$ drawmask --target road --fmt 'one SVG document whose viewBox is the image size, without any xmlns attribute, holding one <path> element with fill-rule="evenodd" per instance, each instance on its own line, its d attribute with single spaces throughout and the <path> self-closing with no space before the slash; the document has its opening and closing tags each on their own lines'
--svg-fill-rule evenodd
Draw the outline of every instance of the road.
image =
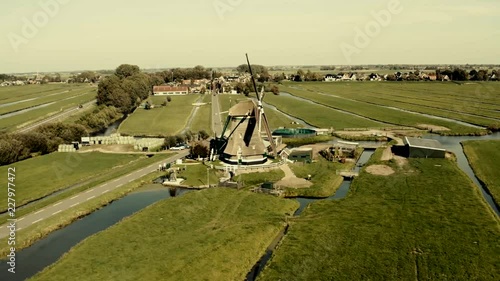
<svg viewBox="0 0 500 281">
<path fill-rule="evenodd" d="M 215 134 L 216 136 L 220 137 L 223 129 L 223 123 L 220 114 L 220 107 L 219 102 L 218 95 L 212 95 L 212 130 Z"/>
<path fill-rule="evenodd" d="M 180 152 L 176 155 L 164 160 L 135 171 L 131 173 L 82 192 L 70 198 L 67 198 L 20 218 L 17 218 L 16 227 L 17 231 L 42 221 L 50 217 L 58 214 L 64 211 L 77 206 L 82 203 L 100 196 L 106 193 L 114 190 L 126 184 L 153 172 L 157 171 L 160 163 L 171 163 L 181 158 L 186 157 L 189 153 L 188 149 Z M 9 235 L 8 223 L 0 226 L 0 238 L 3 238 Z"/>
<path fill-rule="evenodd" d="M 81 105 L 84 107 L 82 108 L 73 107 L 55 115 L 48 118 L 27 126 L 16 131 L 20 133 L 27 132 L 34 129 L 39 126 L 49 122 L 51 122 L 63 117 L 68 116 L 73 113 L 79 110 L 84 110 L 85 108 L 90 106 L 96 103 L 96 100 L 94 100 L 89 102 Z"/>
</svg>

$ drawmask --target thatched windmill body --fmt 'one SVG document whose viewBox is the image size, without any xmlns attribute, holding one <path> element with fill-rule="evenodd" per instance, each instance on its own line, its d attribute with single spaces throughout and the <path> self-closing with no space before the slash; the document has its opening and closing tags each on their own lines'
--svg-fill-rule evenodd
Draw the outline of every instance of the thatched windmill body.
<svg viewBox="0 0 500 281">
<path fill-rule="evenodd" d="M 257 95 L 257 100 L 251 99 L 240 102 L 229 109 L 227 118 L 221 136 L 215 139 L 213 147 L 215 153 L 219 155 L 219 159 L 227 163 L 248 165 L 265 163 L 269 156 L 276 157 L 276 148 L 262 104 L 262 100 L 264 96 L 263 91 L 259 93 L 256 85 L 251 67 L 247 55 L 247 60 L 254 88 Z M 267 136 L 267 141 L 264 140 L 262 129 Z"/>
</svg>

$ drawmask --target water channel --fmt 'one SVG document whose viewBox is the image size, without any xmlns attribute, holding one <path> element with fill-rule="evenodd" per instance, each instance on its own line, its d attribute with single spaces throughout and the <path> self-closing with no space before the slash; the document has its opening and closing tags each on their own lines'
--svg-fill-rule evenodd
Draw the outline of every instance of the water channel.
<svg viewBox="0 0 500 281">
<path fill-rule="evenodd" d="M 128 216 L 162 199 L 171 198 L 168 188 L 163 189 L 134 193 L 130 194 L 91 214 L 82 218 L 67 226 L 50 234 L 45 238 L 39 241 L 27 248 L 16 253 L 16 273 L 14 274 L 8 272 L 9 265 L 3 259 L 0 263 L 0 280 L 7 280 L 11 281 L 24 280 L 31 277 L 56 261 L 74 246 L 86 238 L 111 226 Z M 176 189 L 176 196 L 180 196 L 190 191 L 183 189 Z"/>
</svg>

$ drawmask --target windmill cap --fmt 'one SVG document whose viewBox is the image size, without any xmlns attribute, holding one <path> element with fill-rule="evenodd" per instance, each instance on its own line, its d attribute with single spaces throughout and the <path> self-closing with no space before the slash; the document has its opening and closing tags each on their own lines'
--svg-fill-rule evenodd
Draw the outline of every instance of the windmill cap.
<svg viewBox="0 0 500 281">
<path fill-rule="evenodd" d="M 251 113 L 255 110 L 257 105 L 256 105 L 254 101 L 249 99 L 250 100 L 242 101 L 240 102 L 229 109 L 229 115 L 232 116 L 246 116 L 250 113 Z"/>
</svg>

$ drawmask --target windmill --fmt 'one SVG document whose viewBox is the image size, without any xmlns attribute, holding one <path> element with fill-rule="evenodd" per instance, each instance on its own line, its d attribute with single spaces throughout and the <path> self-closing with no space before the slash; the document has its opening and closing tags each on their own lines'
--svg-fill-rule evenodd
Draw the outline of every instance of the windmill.
<svg viewBox="0 0 500 281">
<path fill-rule="evenodd" d="M 222 161 L 233 164 L 241 164 L 248 165 L 265 163 L 268 156 L 276 157 L 276 148 L 263 107 L 262 102 L 264 95 L 263 90 L 259 93 L 253 74 L 251 66 L 247 55 L 246 54 L 247 61 L 251 76 L 254 89 L 257 96 L 257 100 L 249 99 L 238 103 L 230 108 L 228 114 L 221 136 L 214 139 L 211 144 L 214 151 Z M 264 140 L 262 134 L 262 127 L 267 135 L 269 146 Z"/>
</svg>

